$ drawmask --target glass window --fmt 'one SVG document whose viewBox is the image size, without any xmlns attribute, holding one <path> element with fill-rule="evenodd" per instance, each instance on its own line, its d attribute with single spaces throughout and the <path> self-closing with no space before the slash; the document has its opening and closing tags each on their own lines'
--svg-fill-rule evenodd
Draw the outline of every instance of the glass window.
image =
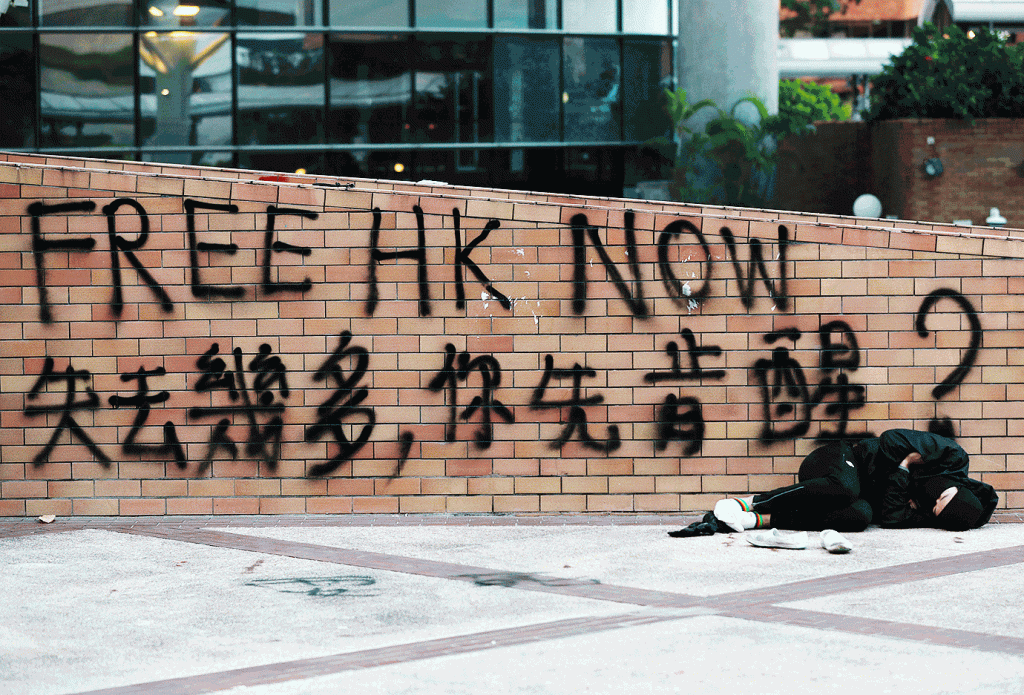
<svg viewBox="0 0 1024 695">
<path fill-rule="evenodd" d="M 142 120 L 141 140 L 143 145 L 165 147 L 230 145 L 232 129 L 231 102 L 231 47 L 229 34 L 176 32 L 148 32 L 140 38 L 140 96 Z M 191 159 L 185 154 L 179 159 L 161 159 L 168 162 L 190 163 Z"/>
<path fill-rule="evenodd" d="M 324 152 L 295 150 L 286 152 L 274 151 L 270 152 L 244 151 L 239 153 L 239 168 L 252 170 L 316 175 L 326 173 Z"/>
<path fill-rule="evenodd" d="M 134 0 L 38 0 L 40 25 L 52 26 L 134 26 Z"/>
<path fill-rule="evenodd" d="M 224 168 L 239 168 L 235 163 L 234 153 L 227 151 L 206 151 L 200 152 L 184 151 L 178 152 L 161 150 L 156 152 L 149 152 L 143 151 L 140 161 L 179 164 Z"/>
<path fill-rule="evenodd" d="M 320 33 L 239 33 L 237 37 L 236 62 L 238 71 L 237 140 L 239 145 L 272 144 L 310 144 L 323 142 L 325 101 L 324 78 L 324 35 Z"/>
<path fill-rule="evenodd" d="M 131 35 L 115 34 L 41 34 L 39 39 L 40 63 L 40 114 L 41 145 L 49 147 L 106 147 L 134 145 L 134 54 Z"/>
<path fill-rule="evenodd" d="M 569 141 L 593 141 L 620 140 L 620 108 L 621 104 L 619 47 L 617 39 L 601 38 L 566 37 L 563 41 L 563 68 L 564 140 Z"/>
<path fill-rule="evenodd" d="M 332 151 L 328 153 L 327 169 L 330 175 L 363 178 L 409 180 L 413 178 L 413 152 L 388 150 L 386 151 L 363 151 L 358 158 L 347 152 Z"/>
<path fill-rule="evenodd" d="M 659 34 L 664 35 L 668 34 L 669 12 L 668 0 L 623 0 L 623 32 L 637 34 Z"/>
<path fill-rule="evenodd" d="M 178 28 L 224 26 L 230 24 L 230 11 L 231 3 L 223 0 L 141 0 L 141 23 L 156 28 Z"/>
<path fill-rule="evenodd" d="M 618 29 L 616 0 L 562 0 L 562 16 L 563 28 L 567 31 L 585 33 L 615 33 Z"/>
<path fill-rule="evenodd" d="M 624 140 L 645 141 L 658 136 L 671 137 L 671 124 L 666 108 L 664 89 L 671 86 L 671 50 L 669 41 L 629 39 L 624 41 L 623 118 Z"/>
<path fill-rule="evenodd" d="M 372 143 L 399 143 L 405 136 L 412 96 L 412 75 L 409 63 L 409 41 L 406 35 L 349 35 L 333 34 L 329 40 L 330 100 L 328 115 L 328 140 L 332 142 L 358 145 Z M 328 170 L 335 174 L 371 178 L 395 178 L 395 172 L 387 170 L 398 162 L 403 168 L 410 162 L 397 159 L 392 154 L 353 149 L 330 153 Z"/>
<path fill-rule="evenodd" d="M 0 27 L 31 27 L 33 23 L 32 20 L 32 12 L 28 0 L 0 0 L 0 6 L 5 6 L 6 10 L 0 11 Z"/>
<path fill-rule="evenodd" d="M 418 41 L 414 43 L 413 62 L 415 69 L 415 98 L 412 116 L 409 121 L 408 139 L 414 142 L 455 142 L 459 143 L 488 142 L 492 137 L 492 86 L 487 41 L 467 36 Z"/>
<path fill-rule="evenodd" d="M 34 146 L 36 86 L 32 41 L 32 36 L 25 34 L 7 34 L 0 43 L 0 103 L 21 105 L 21 108 L 8 108 L 0 109 L 0 147 L 30 147 Z"/>
<path fill-rule="evenodd" d="M 330 25 L 335 26 L 368 27 L 400 27 L 404 28 L 409 26 L 409 0 L 333 0 L 328 3 Z"/>
<path fill-rule="evenodd" d="M 559 100 L 559 39 L 552 38 L 500 37 L 495 37 L 494 60 L 495 88 L 494 118 L 495 140 L 501 142 L 558 141 L 560 105 Z"/>
<path fill-rule="evenodd" d="M 320 0 L 235 0 L 236 8 L 236 20 L 239 25 L 282 26 L 310 26 L 321 25 L 323 18 L 322 4 Z"/>
<path fill-rule="evenodd" d="M 623 154 L 619 148 L 568 149 L 563 151 L 565 177 L 561 187 L 562 192 L 592 196 L 610 196 L 617 197 L 622 195 Z"/>
<path fill-rule="evenodd" d="M 557 29 L 557 0 L 494 0 L 494 27 L 499 28 L 528 29 Z"/>
<path fill-rule="evenodd" d="M 415 0 L 415 27 L 420 28 L 427 27 L 450 28 L 487 28 L 487 10 L 485 0 L 460 0 L 454 3 L 449 0 Z"/>
<path fill-rule="evenodd" d="M 415 180 L 428 180 L 444 182 L 457 185 L 482 186 L 490 186 L 490 151 L 465 149 L 432 149 L 415 151 L 412 175 L 403 177 Z"/>
<path fill-rule="evenodd" d="M 564 185 L 562 149 L 553 147 L 532 149 L 502 149 L 493 151 L 491 167 L 492 180 L 490 185 L 494 187 L 551 192 L 561 192 Z"/>
</svg>

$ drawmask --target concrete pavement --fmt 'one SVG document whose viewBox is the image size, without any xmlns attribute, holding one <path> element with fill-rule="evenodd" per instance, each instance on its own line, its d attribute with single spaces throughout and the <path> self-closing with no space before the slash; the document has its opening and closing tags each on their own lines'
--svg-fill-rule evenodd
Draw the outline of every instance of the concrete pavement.
<svg viewBox="0 0 1024 695">
<path fill-rule="evenodd" d="M 695 518 L 678 516 L 456 517 L 415 516 L 61 519 L 47 526 L 32 519 L 0 519 L 0 694 L 39 695 L 74 693 L 221 693 L 261 695 L 352 693 L 699 693 L 731 690 L 770 693 L 868 692 L 877 693 L 1024 693 L 1024 525 L 1010 516 L 966 534 L 927 529 L 869 531 L 847 535 L 856 548 L 849 555 L 829 555 L 815 543 L 800 551 L 754 548 L 739 533 L 681 540 L 666 536 Z"/>
</svg>

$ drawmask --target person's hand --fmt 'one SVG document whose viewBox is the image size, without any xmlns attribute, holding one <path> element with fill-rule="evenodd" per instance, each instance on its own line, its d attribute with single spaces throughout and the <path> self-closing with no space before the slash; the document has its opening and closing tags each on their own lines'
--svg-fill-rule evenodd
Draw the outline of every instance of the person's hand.
<svg viewBox="0 0 1024 695">
<path fill-rule="evenodd" d="M 958 488 L 953 485 L 942 492 L 935 504 L 933 510 L 934 515 L 937 516 L 941 513 L 949 502 L 958 492 Z"/>
<path fill-rule="evenodd" d="M 900 464 L 900 467 L 909 470 L 909 466 L 915 464 L 922 462 L 922 457 L 920 453 L 916 452 L 912 452 L 908 454 Z"/>
</svg>

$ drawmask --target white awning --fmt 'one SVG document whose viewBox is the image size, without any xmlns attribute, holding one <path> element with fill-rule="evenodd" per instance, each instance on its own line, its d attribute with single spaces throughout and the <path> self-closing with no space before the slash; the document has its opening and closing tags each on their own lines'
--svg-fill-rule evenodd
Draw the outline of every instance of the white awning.
<svg viewBox="0 0 1024 695">
<path fill-rule="evenodd" d="M 871 38 L 843 38 L 829 39 L 796 38 L 792 39 L 780 39 L 778 61 L 780 76 L 784 78 L 803 77 L 843 77 L 853 75 L 876 75 L 895 56 L 903 52 L 911 43 L 911 39 Z"/>
<path fill-rule="evenodd" d="M 1019 0 L 947 0 L 954 22 L 960 23 L 975 22 L 983 24 L 992 23 L 1003 23 L 1024 24 L 1024 3 Z"/>
</svg>

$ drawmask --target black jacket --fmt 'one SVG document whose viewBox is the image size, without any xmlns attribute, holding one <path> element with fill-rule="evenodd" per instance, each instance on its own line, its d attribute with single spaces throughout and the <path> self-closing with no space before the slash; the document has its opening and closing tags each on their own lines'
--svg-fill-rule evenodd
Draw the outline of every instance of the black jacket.
<svg viewBox="0 0 1024 695">
<path fill-rule="evenodd" d="M 897 528 L 935 526 L 935 517 L 930 511 L 934 503 L 924 495 L 924 484 L 928 479 L 938 476 L 949 477 L 976 495 L 984 511 L 978 526 L 987 523 L 998 502 L 998 497 L 991 485 L 967 477 L 969 456 L 955 441 L 935 434 L 903 429 L 886 430 L 880 437 L 860 441 L 852 448 L 867 482 L 864 496 L 871 504 L 874 511 L 874 522 L 884 527 Z M 922 461 L 904 469 L 899 464 L 912 452 L 921 453 Z M 913 499 L 916 509 L 910 504 Z"/>
</svg>

